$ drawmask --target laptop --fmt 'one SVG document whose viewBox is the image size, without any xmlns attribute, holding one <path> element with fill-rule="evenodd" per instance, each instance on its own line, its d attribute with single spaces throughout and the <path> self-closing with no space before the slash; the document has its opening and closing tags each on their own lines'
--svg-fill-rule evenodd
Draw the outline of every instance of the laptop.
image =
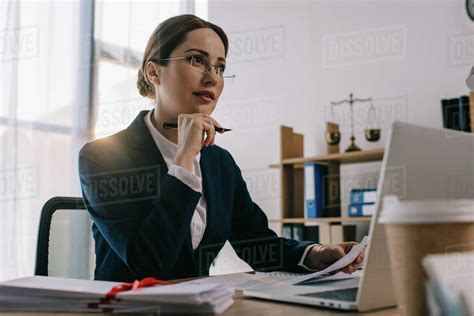
<svg viewBox="0 0 474 316">
<path fill-rule="evenodd" d="M 361 277 L 340 281 L 331 281 L 309 285 L 287 285 L 249 290 L 244 290 L 243 295 L 264 299 L 326 307 L 335 309 L 367 311 L 396 305 L 388 252 L 383 224 L 377 223 L 385 195 L 396 195 L 401 200 L 441 198 L 464 198 L 473 197 L 472 186 L 474 175 L 474 134 L 444 129 L 429 128 L 401 122 L 394 122 L 388 136 L 378 184 L 378 195 L 375 212 L 371 219 L 368 242 Z M 470 190 L 459 189 L 471 185 Z"/>
</svg>

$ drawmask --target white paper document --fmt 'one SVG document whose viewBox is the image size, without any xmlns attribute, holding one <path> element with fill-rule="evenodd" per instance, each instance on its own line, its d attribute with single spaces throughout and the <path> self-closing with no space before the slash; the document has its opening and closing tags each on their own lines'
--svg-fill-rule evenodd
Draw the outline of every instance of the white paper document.
<svg viewBox="0 0 474 316">
<path fill-rule="evenodd" d="M 211 284 L 221 284 L 241 291 L 246 290 L 270 287 L 285 284 L 291 284 L 287 282 L 296 277 L 304 275 L 304 274 L 285 272 L 256 272 L 252 273 L 242 272 L 243 273 L 238 273 L 219 275 L 198 279 L 186 282 L 187 283 L 200 285 Z"/>
<path fill-rule="evenodd" d="M 188 284 L 156 285 L 117 293 L 115 298 L 107 298 L 107 293 L 119 282 L 96 281 L 38 276 L 33 276 L 0 283 L 0 311 L 88 312 L 93 313 L 104 312 L 123 313 L 142 312 L 217 313 L 221 313 L 231 305 L 233 301 L 234 289 L 220 284 Z"/>
<path fill-rule="evenodd" d="M 342 272 L 338 272 L 334 274 L 329 274 L 324 275 L 302 282 L 298 283 L 300 284 L 304 284 L 306 285 L 320 283 L 331 281 L 335 281 L 351 279 L 356 278 L 362 276 L 362 270 L 358 270 L 351 274 L 350 274 Z"/>
<path fill-rule="evenodd" d="M 240 290 L 252 290 L 262 288 L 272 287 L 284 285 L 293 285 L 301 282 L 310 283 L 341 280 L 355 278 L 361 276 L 361 270 L 351 274 L 340 272 L 333 274 L 330 273 L 346 266 L 354 261 L 367 244 L 367 236 L 362 239 L 361 243 L 353 247 L 348 254 L 324 270 L 313 273 L 296 273 L 279 271 L 269 272 L 264 272 L 246 273 L 248 272 L 219 275 L 207 277 L 186 282 L 185 283 L 198 285 L 213 284 L 219 284 Z"/>
<path fill-rule="evenodd" d="M 368 242 L 368 238 L 369 237 L 365 236 L 360 243 L 352 247 L 350 251 L 344 256 L 334 263 L 325 269 L 312 273 L 297 277 L 293 278 L 290 282 L 292 284 L 296 284 L 304 282 L 312 281 L 314 279 L 321 279 L 322 276 L 327 275 L 333 272 L 343 268 L 347 266 L 353 262 L 357 257 L 365 248 Z"/>
</svg>

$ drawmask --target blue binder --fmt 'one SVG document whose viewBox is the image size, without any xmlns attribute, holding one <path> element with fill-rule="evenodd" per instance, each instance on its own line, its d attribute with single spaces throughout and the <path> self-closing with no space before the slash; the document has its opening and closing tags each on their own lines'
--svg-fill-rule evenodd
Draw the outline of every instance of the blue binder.
<svg viewBox="0 0 474 316">
<path fill-rule="evenodd" d="M 377 189 L 352 189 L 350 193 L 350 202 L 351 204 L 370 203 L 374 203 L 376 202 L 377 194 Z"/>
<path fill-rule="evenodd" d="M 322 217 L 326 216 L 326 187 L 325 183 L 327 182 L 328 169 L 326 165 L 315 163 L 305 163 L 304 166 L 305 192 L 306 216 L 308 218 L 313 218 Z"/>
<path fill-rule="evenodd" d="M 348 206 L 348 216 L 351 217 L 357 217 L 372 216 L 375 212 L 375 203 L 373 202 L 371 203 L 350 203 Z"/>
</svg>

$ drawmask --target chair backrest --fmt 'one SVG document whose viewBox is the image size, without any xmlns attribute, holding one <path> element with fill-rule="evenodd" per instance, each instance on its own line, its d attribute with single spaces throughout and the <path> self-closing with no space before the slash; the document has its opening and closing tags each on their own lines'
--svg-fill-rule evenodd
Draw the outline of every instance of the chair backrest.
<svg viewBox="0 0 474 316">
<path fill-rule="evenodd" d="M 78 197 L 53 197 L 45 203 L 42 209 L 39 228 L 37 246 L 35 274 L 39 275 L 93 280 L 94 275 L 95 259 L 94 244 L 91 228 L 92 223 L 82 198 Z"/>
</svg>

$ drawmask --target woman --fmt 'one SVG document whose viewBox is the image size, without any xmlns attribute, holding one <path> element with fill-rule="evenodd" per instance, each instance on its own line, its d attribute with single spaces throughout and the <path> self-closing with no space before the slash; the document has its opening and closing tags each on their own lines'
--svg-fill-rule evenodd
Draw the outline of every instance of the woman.
<svg viewBox="0 0 474 316">
<path fill-rule="evenodd" d="M 155 105 L 152 111 L 142 111 L 128 128 L 109 137 L 87 143 L 79 153 L 79 167 L 83 196 L 94 223 L 93 230 L 96 246 L 96 261 L 95 280 L 130 281 L 152 276 L 163 279 L 181 278 L 208 275 L 211 263 L 227 239 L 232 244 L 238 255 L 255 269 L 299 271 L 323 269 L 349 251 L 354 242 L 335 245 L 318 245 L 308 241 L 301 242 L 280 238 L 269 228 L 265 214 L 251 199 L 240 170 L 229 152 L 215 144 L 217 121 L 211 117 L 224 86 L 225 60 L 228 50 L 228 38 L 221 28 L 192 15 L 180 15 L 164 21 L 154 31 L 147 44 L 137 83 L 140 94 L 154 100 Z M 351 274 L 362 260 L 362 255 L 342 270 Z M 163 122 L 178 123 L 178 129 L 163 129 Z"/>
</svg>

